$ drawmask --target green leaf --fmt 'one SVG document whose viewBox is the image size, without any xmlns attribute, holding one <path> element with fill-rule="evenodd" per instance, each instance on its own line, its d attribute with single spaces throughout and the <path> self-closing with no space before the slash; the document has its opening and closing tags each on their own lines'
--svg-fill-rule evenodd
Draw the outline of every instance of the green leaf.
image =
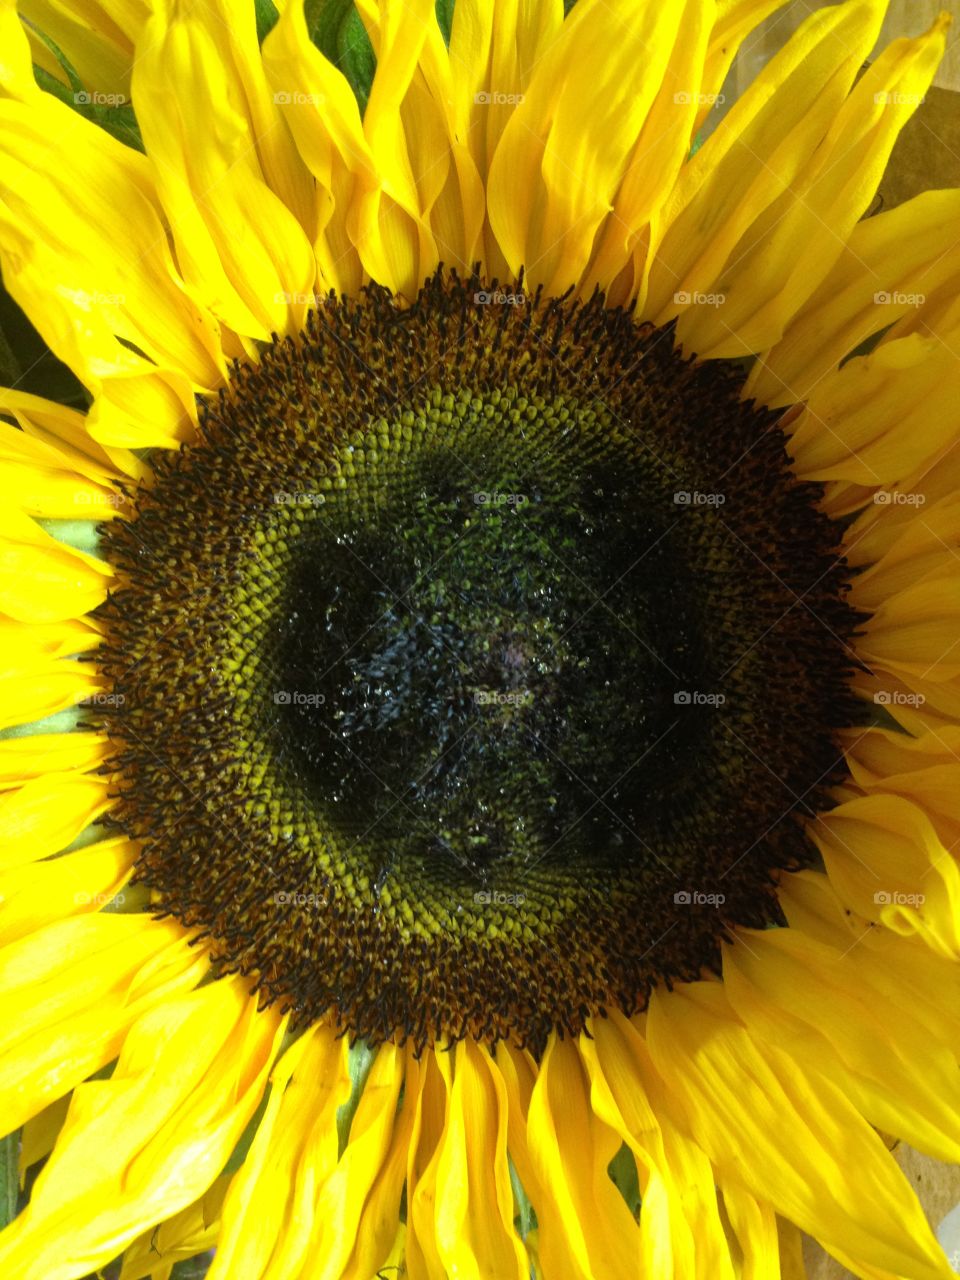
<svg viewBox="0 0 960 1280">
<path fill-rule="evenodd" d="M 19 363 L 2 329 L 0 329 L 0 385 L 11 387 L 16 385 L 19 380 L 21 372 Z"/>
<path fill-rule="evenodd" d="M 0 1230 L 16 1217 L 19 1183 L 18 1168 L 19 1144 L 19 1131 L 15 1131 L 0 1141 Z"/>
<path fill-rule="evenodd" d="M 451 35 L 455 0 L 435 0 L 436 17 L 446 44 L 449 48 Z"/>
<path fill-rule="evenodd" d="M 341 25 L 338 35 L 338 63 L 346 76 L 357 97 L 361 113 L 365 111 L 376 68 L 376 60 L 371 43 L 356 9 L 352 9 Z"/>
<path fill-rule="evenodd" d="M 638 1172 L 634 1155 L 624 1143 L 608 1166 L 608 1173 L 634 1217 L 638 1217 L 641 1201 Z"/>
<path fill-rule="evenodd" d="M 312 43 L 343 72 L 357 98 L 361 113 L 365 110 L 376 66 L 376 59 L 368 36 L 352 0 L 306 0 L 305 16 Z"/>
<path fill-rule="evenodd" d="M 520 1235 L 523 1240 L 537 1227 L 536 1214 L 517 1173 L 512 1160 L 508 1155 L 508 1164 L 515 1205 L 515 1224 Z"/>
<path fill-rule="evenodd" d="M 208 1251 L 191 1259 L 183 1260 L 175 1264 L 171 1273 L 171 1280 L 202 1280 L 208 1273 L 212 1260 L 212 1254 Z"/>
<path fill-rule="evenodd" d="M 376 1056 L 376 1050 L 370 1048 L 363 1040 L 357 1040 L 349 1050 L 348 1062 L 352 1085 L 351 1095 L 347 1102 L 338 1108 L 336 1119 L 338 1134 L 339 1156 L 343 1155 L 348 1139 L 351 1125 L 371 1067 Z"/>
<path fill-rule="evenodd" d="M 278 20 L 279 14 L 272 0 L 255 0 L 256 23 L 258 40 L 261 45 Z"/>
<path fill-rule="evenodd" d="M 90 90 L 84 86 L 75 69 L 58 45 L 44 32 L 37 30 L 37 34 L 57 60 L 69 82 L 68 86 L 40 66 L 34 64 L 35 79 L 40 87 L 127 145 L 142 152 L 144 148 L 132 105 L 117 95 L 110 95 Z"/>
</svg>

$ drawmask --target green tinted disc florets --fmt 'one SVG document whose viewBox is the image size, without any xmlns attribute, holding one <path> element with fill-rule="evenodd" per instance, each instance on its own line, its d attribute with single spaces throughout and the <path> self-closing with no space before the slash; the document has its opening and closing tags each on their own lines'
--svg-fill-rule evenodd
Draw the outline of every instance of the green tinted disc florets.
<svg viewBox="0 0 960 1280">
<path fill-rule="evenodd" d="M 413 1038 L 418 1045 L 469 1035 L 542 1046 L 551 1030 L 570 1034 L 603 1008 L 642 1009 L 652 987 L 714 968 L 731 926 L 777 922 L 775 872 L 810 861 L 802 824 L 839 776 L 834 731 L 852 718 L 846 643 L 857 620 L 846 604 L 837 530 L 817 509 L 818 490 L 793 479 L 775 415 L 740 402 L 737 371 L 681 358 L 671 336 L 614 309 L 493 291 L 438 275 L 407 309 L 373 286 L 358 300 L 325 302 L 300 335 L 269 346 L 258 364 L 237 364 L 227 389 L 203 408 L 200 442 L 156 460 L 156 483 L 135 495 L 136 515 L 105 534 L 122 583 L 103 611 L 108 644 L 98 657 L 118 694 L 106 724 L 124 780 L 117 820 L 143 844 L 137 871 L 167 912 L 206 932 L 219 970 L 249 972 L 260 991 L 310 1019 L 329 1014 L 358 1036 Z"/>
</svg>

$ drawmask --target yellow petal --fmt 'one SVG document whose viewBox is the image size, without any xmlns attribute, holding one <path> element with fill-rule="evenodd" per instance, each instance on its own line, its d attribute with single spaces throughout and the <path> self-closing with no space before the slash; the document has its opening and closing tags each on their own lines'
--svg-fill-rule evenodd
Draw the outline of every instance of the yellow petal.
<svg viewBox="0 0 960 1280">
<path fill-rule="evenodd" d="M 875 194 L 897 136 L 922 99 L 944 51 L 949 15 L 943 14 L 924 37 L 895 41 L 872 63 L 834 115 L 821 144 L 783 196 L 743 236 L 707 291 L 724 295 L 722 306 L 691 306 L 678 324 L 678 336 L 687 348 L 705 357 L 737 356 L 761 351 L 780 339 L 794 314 L 831 270 L 859 218 L 866 212 Z M 810 115 L 820 115 L 829 94 L 816 103 Z M 871 22 L 864 22 L 863 31 L 872 32 Z"/>
<path fill-rule="evenodd" d="M 24 622 L 48 623 L 78 617 L 90 611 L 105 599 L 107 582 L 112 571 L 108 565 L 101 564 L 46 535 L 36 525 L 36 531 L 25 534 L 29 541 L 16 537 L 0 536 L 0 610 L 9 617 Z"/>
<path fill-rule="evenodd" d="M 693 302 L 699 295 L 712 295 L 725 287 L 724 271 L 740 241 L 748 246 L 762 236 L 782 198 L 798 187 L 832 125 L 856 75 L 877 38 L 886 6 L 881 0 L 865 0 L 822 9 L 812 14 L 755 80 L 684 169 L 664 210 L 665 235 L 657 248 L 650 278 L 647 312 L 662 321 L 692 307 L 696 311 L 713 305 Z M 838 254 L 842 244 L 818 229 L 817 244 L 829 243 Z M 767 296 L 759 293 L 753 280 L 754 306 Z M 723 315 L 726 306 L 712 307 Z"/>
<path fill-rule="evenodd" d="M 44 858 L 65 848 L 91 823 L 104 813 L 112 804 L 107 780 L 74 771 L 60 774 L 45 774 L 0 795 L 0 866 L 6 868 Z"/>
<path fill-rule="evenodd" d="M 85 425 L 90 439 L 111 451 L 156 448 L 178 448 L 182 442 L 196 439 L 198 414 L 195 396 L 189 380 L 180 373 L 166 372 L 148 376 L 118 377 L 107 380 L 92 406 Z"/>
<path fill-rule="evenodd" d="M 218 1241 L 223 1200 L 230 1183 L 230 1175 L 224 1174 L 201 1196 L 185 1209 L 145 1232 L 125 1250 L 120 1280 L 141 1280 L 149 1276 L 156 1278 L 178 1261 L 189 1259 L 212 1248 Z"/>
<path fill-rule="evenodd" d="M 399 1215 L 406 1150 L 397 1150 L 395 1128 L 410 1134 L 415 1097 L 415 1072 L 409 1083 L 414 1086 L 414 1095 L 404 1105 L 402 1117 L 398 1116 L 398 1103 L 404 1082 L 405 1052 L 392 1045 L 380 1046 L 365 1081 L 343 1153 L 320 1193 L 310 1254 L 324 1260 L 316 1280 L 339 1280 L 347 1274 L 373 1275 L 388 1258 Z M 392 1191 L 371 1221 L 367 1201 L 386 1173 Z M 365 1266 L 358 1266 L 362 1257 L 370 1259 Z"/>
<path fill-rule="evenodd" d="M 441 1141 L 437 1170 L 438 1185 L 443 1189 L 437 1201 L 436 1227 L 438 1251 L 447 1273 L 468 1280 L 484 1280 L 491 1276 L 527 1280 L 530 1271 L 520 1239 L 513 1228 L 513 1200 L 507 1156 L 507 1121 L 506 1092 L 503 1080 L 486 1049 L 467 1039 L 457 1044 L 448 1116 Z"/>
<path fill-rule="evenodd" d="M 512 273 L 524 266 L 532 285 L 542 284 L 555 295 L 578 281 L 588 265 L 596 233 L 611 211 L 628 163 L 642 129 L 658 96 L 678 38 L 679 24 L 690 17 L 686 6 L 579 0 L 537 66 L 527 88 L 502 133 L 489 169 L 488 194 L 490 225 Z M 635 173 L 623 202 L 632 222 L 640 224 L 648 197 L 639 187 L 645 186 Z M 695 46 L 707 39 L 704 24 L 696 19 L 687 34 Z M 662 149 L 679 165 L 678 136 Z M 654 132 L 667 126 L 668 112 L 651 121 L 651 147 Z M 634 69 L 642 61 L 646 72 L 637 80 Z M 692 129 L 692 111 L 679 128 Z M 628 96 L 621 91 L 626 82 L 635 87 Z"/>
<path fill-rule="evenodd" d="M 35 734 L 0 740 L 0 788 L 6 789 L 23 783 L 42 774 L 71 771 L 84 772 L 96 768 L 105 758 L 108 748 L 107 741 L 95 733 L 70 732 L 51 734 Z"/>
<path fill-rule="evenodd" d="M 164 0 L 141 32 L 133 74 L 133 91 L 145 147 L 157 166 L 157 189 L 173 231 L 177 257 L 189 287 L 208 310 L 236 333 L 261 340 L 300 329 L 314 289 L 316 265 L 309 241 L 293 213 L 264 180 L 260 159 L 261 150 L 276 158 L 277 144 L 265 141 L 272 129 L 281 139 L 286 131 L 276 104 L 265 102 L 265 84 L 246 80 L 240 71 L 254 64 L 249 42 L 256 42 L 253 10 L 231 12 L 229 3 L 194 5 Z M 181 87 L 178 93 L 169 92 L 171 82 Z"/>
<path fill-rule="evenodd" d="M 909 678 L 913 676 L 933 682 L 955 680 L 960 676 L 960 561 L 947 556 L 942 561 L 936 573 L 886 599 L 879 605 L 864 627 L 864 634 L 857 639 L 858 654 L 870 665 Z"/>
<path fill-rule="evenodd" d="M 639 309 L 644 307 L 650 243 L 659 233 L 659 213 L 687 158 L 698 119 L 702 117 L 711 91 L 703 88 L 704 59 L 715 6 L 694 0 L 668 7 L 675 24 L 667 31 L 661 72 L 654 57 L 645 59 L 644 81 L 655 90 L 626 161 L 611 213 L 602 225 L 590 267 L 580 285 L 581 295 L 589 294 L 596 285 L 606 293 L 608 305 L 624 305 L 635 299 Z M 612 287 L 620 276 L 621 288 Z"/>
<path fill-rule="evenodd" d="M 428 31 L 436 26 L 435 9 L 430 0 L 380 0 L 377 65 L 363 122 L 363 130 L 377 177 L 373 184 L 362 181 L 348 216 L 348 231 L 369 276 L 411 301 L 424 278 L 439 265 L 440 253 L 426 221 L 399 110 L 413 80 Z"/>
<path fill-rule="evenodd" d="M 32 105 L 0 100 L 0 166 L 5 196 L 0 212 L 0 241 L 6 286 L 50 347 L 96 393 L 103 378 L 120 375 L 154 377 L 157 368 L 178 370 L 200 390 L 220 384 L 224 367 L 215 326 L 184 290 L 177 277 L 156 198 L 150 161 L 48 95 Z"/>
<path fill-rule="evenodd" d="M 928 295 L 945 283 L 954 283 L 960 273 L 960 248 L 956 241 L 956 227 L 960 218 L 960 190 L 927 191 L 893 208 L 857 223 L 828 277 L 794 317 L 783 338 L 753 367 L 743 395 L 774 407 L 804 400 L 820 380 L 865 340 L 916 306 L 918 297 Z"/>
<path fill-rule="evenodd" d="M 850 735 L 846 755 L 852 778 L 861 791 L 898 794 L 919 805 L 932 821 L 943 844 L 956 856 L 960 845 L 960 727 L 953 724 L 915 738 L 899 732 L 877 729 Z"/>
<path fill-rule="evenodd" d="M 115 837 L 54 859 L 25 865 L 0 873 L 0 944 L 4 945 L 36 931 L 47 924 L 71 915 L 97 911 L 116 897 L 122 902 L 121 891 L 132 873 L 136 849 L 123 837 Z"/>
<path fill-rule="evenodd" d="M 920 808 L 899 796 L 877 794 L 853 799 L 820 816 L 808 829 L 823 855 L 829 877 L 843 900 L 865 919 L 881 923 L 898 934 L 916 934 L 944 956 L 960 957 L 960 866 L 941 843 L 930 820 Z"/>
<path fill-rule="evenodd" d="M 791 431 L 790 448 L 799 478 L 822 481 L 836 480 L 885 490 L 875 500 L 882 504 L 890 502 L 889 492 L 943 446 L 956 441 L 960 432 L 960 416 L 951 390 L 958 359 L 948 345 L 954 336 L 949 333 L 935 339 L 917 334 L 881 344 L 873 353 L 850 361 L 821 378 Z M 907 506 L 927 503 L 925 492 L 906 499 Z"/>
<path fill-rule="evenodd" d="M 847 560 L 860 570 L 854 578 L 851 600 L 857 608 L 872 612 L 893 596 L 911 586 L 924 581 L 942 579 L 944 567 L 956 558 L 960 542 L 960 500 L 952 499 L 937 504 L 906 524 L 898 523 L 889 547 L 872 563 L 865 563 L 859 547 L 853 539 Z"/>
<path fill-rule="evenodd" d="M 878 927 L 846 906 L 825 873 L 811 871 L 782 875 L 778 893 L 790 926 L 827 945 L 855 957 L 858 977 L 866 989 L 878 990 L 894 1010 L 902 1005 L 920 1020 L 934 1043 L 944 1041 L 954 1046 L 960 1043 L 960 965 L 930 949 L 916 934 L 902 935 Z"/>
<path fill-rule="evenodd" d="M 705 1149 L 722 1179 L 738 1183 L 819 1240 L 841 1262 L 867 1274 L 869 1268 L 918 1280 L 950 1280 L 950 1269 L 909 1186 L 881 1140 L 839 1089 L 815 1068 L 797 1065 L 788 1053 L 756 1041 L 732 1013 L 720 982 L 687 984 L 673 992 L 654 991 L 647 1022 L 648 1042 L 655 1062 L 698 1143 Z"/>
<path fill-rule="evenodd" d="M 640 1231 L 606 1169 L 621 1145 L 619 1136 L 591 1110 L 589 1084 L 574 1043 L 553 1038 L 546 1049 L 531 1099 L 528 1123 L 529 1150 L 542 1188 L 537 1210 L 540 1229 L 540 1253 L 545 1274 L 578 1277 L 584 1280 L 621 1280 L 640 1271 Z"/>
<path fill-rule="evenodd" d="M 37 1115 L 26 1122 L 21 1132 L 21 1147 L 19 1165 L 21 1188 L 25 1185 L 25 1175 L 27 1170 L 40 1160 L 46 1157 L 52 1149 L 65 1121 L 71 1095 L 67 1094 L 52 1103 Z"/>
<path fill-rule="evenodd" d="M 39 661 L 11 667 L 8 661 L 0 674 L 0 727 L 27 725 L 74 706 L 95 695 L 102 686 L 96 672 L 90 665 L 70 660 L 57 660 L 50 662 Z"/>
<path fill-rule="evenodd" d="M 357 1181 L 366 1182 L 374 1172 L 376 1177 L 363 1201 L 363 1210 L 350 1260 L 343 1272 L 343 1280 L 366 1280 L 378 1270 L 387 1271 L 392 1262 L 395 1266 L 400 1205 L 421 1089 L 421 1066 L 409 1047 L 404 1056 L 403 1102 L 398 1115 L 387 1118 L 384 1103 L 389 1097 L 382 1089 L 365 1115 L 363 1128 L 359 1128 L 360 1112 L 365 1108 L 362 1096 L 344 1157 L 345 1166 L 355 1140 L 364 1144 L 350 1164 L 350 1177 L 354 1187 Z M 387 1148 L 382 1154 L 380 1127 L 389 1120 L 393 1120 Z M 371 1148 L 381 1160 L 379 1170 L 372 1169 Z M 384 1048 L 379 1052 L 366 1087 L 370 1086 Z M 331 1189 L 338 1183 L 339 1167 L 328 1185 Z M 388 1060 L 385 1070 L 396 1070 L 396 1059 Z"/>
<path fill-rule="evenodd" d="M 106 1262 L 148 1226 L 185 1208 L 213 1183 L 255 1110 L 287 1020 L 271 1011 L 258 1012 L 246 979 L 221 980 L 151 1008 L 130 1028 L 111 1079 L 84 1083 L 75 1089 L 67 1120 L 52 1154 L 35 1183 L 29 1205 L 0 1236 L 0 1265 L 28 1280 L 74 1280 Z"/>
<path fill-rule="evenodd" d="M 316 179 L 318 190 L 318 222 L 314 245 L 319 273 L 319 283 L 326 289 L 355 293 L 362 281 L 361 260 L 347 231 L 347 219 L 360 179 L 368 186 L 376 183 L 376 168 L 363 132 L 357 101 L 345 77 L 314 47 L 307 30 L 303 4 L 298 1 L 284 6 L 278 22 L 264 42 L 262 53 L 265 72 L 305 165 Z"/>
<path fill-rule="evenodd" d="M 131 22 L 143 21 L 145 8 L 138 0 L 125 6 L 127 15 L 122 27 L 109 11 L 110 6 L 91 0 L 70 0 L 69 4 L 59 3 L 55 0 L 21 0 L 20 10 L 30 23 L 52 39 L 69 60 L 86 90 L 106 94 L 120 95 L 121 101 L 129 101 L 130 68 L 133 60 L 133 44 L 128 33 Z"/>
<path fill-rule="evenodd" d="M 435 1223 L 437 1198 L 443 1193 L 437 1178 L 440 1144 L 445 1126 L 451 1082 L 449 1053 L 441 1048 L 424 1056 L 418 1083 L 420 1087 L 407 1160 L 407 1229 L 405 1251 L 405 1262 L 409 1280 L 430 1280 L 444 1273 L 437 1246 Z"/>
<path fill-rule="evenodd" d="M 743 1257 L 741 1280 L 781 1280 L 780 1243 L 776 1215 L 765 1200 L 757 1199 L 736 1182 L 726 1181 L 723 1187 L 723 1205 Z"/>
<path fill-rule="evenodd" d="M 582 1036 L 579 1047 L 590 1075 L 592 1108 L 628 1145 L 636 1158 L 641 1192 L 640 1224 L 645 1275 L 691 1276 L 697 1280 L 733 1280 L 734 1270 L 718 1207 L 713 1169 L 705 1155 L 674 1123 L 664 1105 L 664 1083 L 657 1074 L 646 1043 L 636 1024 L 612 1010 L 609 1017 L 591 1021 L 592 1041 Z"/>
<path fill-rule="evenodd" d="M 336 1112 L 350 1097 L 347 1040 L 331 1025 L 317 1024 L 287 1050 L 272 1073 L 269 1101 L 244 1164 L 235 1176 L 224 1204 L 221 1238 L 210 1274 L 211 1280 L 235 1275 L 239 1265 L 250 1279 L 278 1280 L 300 1276 L 306 1261 L 317 1207 L 317 1197 L 336 1164 L 338 1151 Z"/>
<path fill-rule="evenodd" d="M 732 1006 L 752 1035 L 791 1054 L 802 1070 L 808 1064 L 828 1076 L 875 1127 L 952 1164 L 960 1160 L 960 1078 L 956 1050 L 943 1035 L 934 1040 L 926 1026 L 910 1012 L 907 997 L 894 1004 L 873 985 L 859 963 L 857 947 L 844 951 L 807 937 L 793 928 L 765 931 L 743 930 L 724 954 L 724 986 Z"/>
<path fill-rule="evenodd" d="M 0 1033 L 0 1112 L 11 1131 L 116 1057 L 128 1028 L 141 1012 L 166 995 L 193 987 L 208 969 L 205 954 L 190 948 L 179 924 L 154 921 L 142 916 L 93 913 L 52 924 L 0 949 L 0 989 L 6 1014 Z"/>
<path fill-rule="evenodd" d="M 18 444 L 19 455 L 53 467 L 63 466 L 98 483 L 109 483 L 117 475 L 139 477 L 145 474 L 145 466 L 127 450 L 105 450 L 88 435 L 86 418 L 82 413 L 42 398 L 8 388 L 0 388 L 0 413 L 12 417 L 22 429 L 22 439 Z"/>
</svg>

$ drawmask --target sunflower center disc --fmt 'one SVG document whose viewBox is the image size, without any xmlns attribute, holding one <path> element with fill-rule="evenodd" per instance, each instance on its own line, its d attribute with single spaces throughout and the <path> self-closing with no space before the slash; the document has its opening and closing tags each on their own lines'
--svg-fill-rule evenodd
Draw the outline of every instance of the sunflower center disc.
<svg viewBox="0 0 960 1280">
<path fill-rule="evenodd" d="M 735 371 L 682 359 L 668 331 L 638 325 L 624 312 L 497 293 L 436 277 L 406 311 L 379 288 L 312 314 L 304 334 L 272 345 L 257 365 L 236 366 L 229 388 L 203 410 L 201 442 L 158 460 L 156 485 L 138 495 L 136 520 L 114 523 L 105 536 L 123 583 L 103 612 L 109 637 L 102 666 L 122 697 L 106 723 L 125 779 L 118 821 L 143 844 L 137 873 L 179 919 L 208 931 L 217 965 L 254 974 L 260 990 L 312 1019 L 330 1011 L 352 1032 L 372 1038 L 510 1037 L 539 1050 L 552 1028 L 569 1034 L 603 1008 L 642 1009 L 653 985 L 715 969 L 729 927 L 778 921 L 774 872 L 810 861 L 801 821 L 839 776 L 834 730 L 852 717 L 845 643 L 853 630 L 836 530 L 816 508 L 817 488 L 794 481 L 775 416 L 741 403 Z"/>
</svg>

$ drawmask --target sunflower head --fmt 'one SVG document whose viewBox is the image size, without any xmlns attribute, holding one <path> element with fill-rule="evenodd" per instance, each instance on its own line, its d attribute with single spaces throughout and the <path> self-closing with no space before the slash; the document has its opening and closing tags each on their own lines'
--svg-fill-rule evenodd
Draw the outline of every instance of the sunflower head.
<svg viewBox="0 0 960 1280">
<path fill-rule="evenodd" d="M 26 1180 L 21 1212 L 0 1234 L 0 1273 L 28 1280 L 80 1280 L 93 1270 L 166 1280 L 175 1261 L 209 1253 L 215 1280 L 625 1280 L 798 1280 L 804 1231 L 865 1280 L 948 1280 L 949 1266 L 885 1144 L 890 1134 L 943 1161 L 959 1158 L 960 704 L 956 374 L 959 193 L 941 190 L 868 218 L 891 147 L 934 74 L 948 19 L 869 58 L 885 15 L 879 0 L 852 0 L 815 12 L 725 114 L 727 75 L 737 44 L 778 5 L 623 0 L 361 3 L 80 3 L 2 2 L 8 54 L 0 74 L 0 254 L 5 288 L 72 379 L 76 403 L 0 389 L 7 503 L 0 528 L 0 629 L 15 691 L 0 752 L 0 1000 L 0 1092 Z"/>
</svg>

